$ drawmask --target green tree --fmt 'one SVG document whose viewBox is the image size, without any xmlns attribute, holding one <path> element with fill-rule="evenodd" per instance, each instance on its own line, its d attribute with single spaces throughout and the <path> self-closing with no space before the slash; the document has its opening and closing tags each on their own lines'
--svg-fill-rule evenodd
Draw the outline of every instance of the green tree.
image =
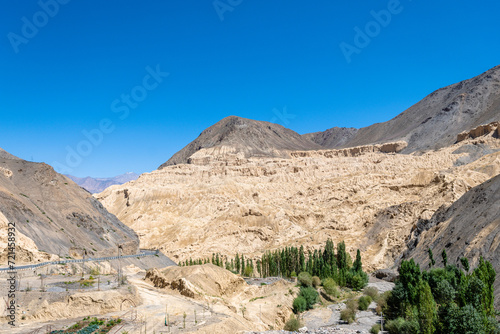
<svg viewBox="0 0 500 334">
<path fill-rule="evenodd" d="M 305 255 L 304 251 L 304 247 L 301 245 L 299 252 L 299 264 L 298 268 L 296 268 L 295 272 L 301 272 L 306 271 Z"/>
<path fill-rule="evenodd" d="M 297 314 L 298 314 L 305 311 L 307 308 L 307 303 L 305 298 L 301 296 L 299 296 L 293 300 L 293 312 Z"/>
<path fill-rule="evenodd" d="M 433 257 L 433 253 L 431 249 L 431 248 L 428 249 L 429 261 L 429 267 L 433 267 L 435 265 L 435 261 Z"/>
<path fill-rule="evenodd" d="M 466 272 L 469 272 L 470 267 L 469 266 L 469 262 L 467 258 L 466 257 L 462 257 L 460 260 L 461 263 L 463 267 Z"/>
<path fill-rule="evenodd" d="M 235 260 L 235 268 L 237 273 L 239 274 L 240 272 L 240 260 L 239 255 L 237 252 L 236 254 L 234 262 Z"/>
<path fill-rule="evenodd" d="M 306 301 L 307 306 L 306 308 L 311 310 L 313 306 L 317 301 L 319 295 L 317 291 L 314 288 L 310 287 L 305 287 L 307 288 L 302 287 L 300 290 L 300 294 L 299 295 L 303 297 Z"/>
<path fill-rule="evenodd" d="M 496 273 L 491 263 L 484 260 L 481 255 L 478 267 L 474 271 L 474 276 L 481 280 L 484 284 L 482 294 L 481 292 L 482 298 L 481 302 L 482 306 L 479 310 L 483 310 L 483 315 L 488 316 L 494 316 L 495 312 L 494 307 L 494 283 L 496 279 Z"/>
<path fill-rule="evenodd" d="M 481 316 L 479 312 L 471 305 L 467 305 L 460 309 L 456 309 L 455 313 L 450 324 L 449 333 L 460 334 L 485 334 L 485 331 L 483 329 L 483 321 Z"/>
<path fill-rule="evenodd" d="M 241 256 L 241 272 L 239 272 L 243 275 L 245 271 L 245 260 L 243 254 Z"/>
<path fill-rule="evenodd" d="M 312 278 L 312 277 L 309 273 L 305 272 L 301 272 L 298 276 L 298 282 L 304 287 L 311 287 L 313 283 Z"/>
<path fill-rule="evenodd" d="M 360 251 L 358 248 L 356 258 L 352 269 L 356 272 L 361 272 L 362 270 L 362 264 Z"/>
<path fill-rule="evenodd" d="M 435 330 L 434 323 L 437 317 L 436 310 L 436 305 L 429 285 L 426 281 L 422 280 L 419 282 L 418 291 L 419 291 L 418 310 L 420 329 L 422 334 L 433 334 Z"/>
<path fill-rule="evenodd" d="M 339 270 L 345 270 L 349 269 L 348 262 L 347 254 L 345 244 L 343 241 L 338 244 L 337 245 L 337 266 Z"/>
<path fill-rule="evenodd" d="M 443 263 L 443 265 L 446 269 L 447 263 L 447 254 L 445 249 L 444 248 L 441 254 Z"/>
</svg>

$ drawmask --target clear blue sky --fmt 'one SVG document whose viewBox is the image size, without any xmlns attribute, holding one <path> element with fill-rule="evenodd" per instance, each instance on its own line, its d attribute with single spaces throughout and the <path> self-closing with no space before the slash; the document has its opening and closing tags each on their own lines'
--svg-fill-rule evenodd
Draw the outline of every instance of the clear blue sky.
<svg viewBox="0 0 500 334">
<path fill-rule="evenodd" d="M 10 1 L 4 1 L 0 17 L 0 100 L 1 104 L 0 147 L 21 158 L 69 167 L 70 170 L 55 169 L 78 176 L 111 176 L 130 171 L 140 173 L 154 170 L 174 153 L 196 138 L 203 129 L 230 115 L 280 123 L 300 133 L 321 131 L 334 126 L 361 127 L 391 119 L 436 89 L 477 75 L 500 63 L 499 2 L 491 0 L 475 2 L 402 0 L 397 7 L 394 1 L 307 1 L 219 0 L 216 11 L 213 1 L 187 0 L 105 0 L 61 0 L 56 11 L 53 0 L 41 0 L 47 4 L 45 12 L 37 1 Z M 358 53 L 352 53 L 349 64 L 339 46 L 343 42 L 355 46 L 355 26 L 365 31 L 367 23 L 373 37 L 367 46 L 358 41 Z M 378 12 L 389 8 L 393 11 L 390 23 L 376 26 L 371 11 Z M 104 119 L 106 134 L 94 136 L 90 149 L 82 131 L 97 130 Z M 283 121 L 272 111 L 286 108 L 286 113 L 296 115 Z M 68 160 L 68 148 L 86 153 L 78 159 Z M 159 85 L 147 73 L 155 71 L 158 63 L 161 74 Z M 132 93 L 139 100 L 126 102 L 121 98 Z"/>
</svg>

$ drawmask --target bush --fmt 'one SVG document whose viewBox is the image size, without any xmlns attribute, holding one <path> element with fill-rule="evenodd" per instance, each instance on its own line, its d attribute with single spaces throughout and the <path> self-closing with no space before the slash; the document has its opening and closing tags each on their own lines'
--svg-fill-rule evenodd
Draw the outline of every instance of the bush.
<svg viewBox="0 0 500 334">
<path fill-rule="evenodd" d="M 373 301 L 377 301 L 378 297 L 379 297 L 379 293 L 377 288 L 373 287 L 367 287 L 363 289 L 363 293 L 367 296 L 369 296 L 371 297 Z"/>
<path fill-rule="evenodd" d="M 354 322 L 355 320 L 355 311 L 349 308 L 345 308 L 347 309 L 342 310 L 340 316 L 341 320 L 342 320 L 350 324 Z"/>
<path fill-rule="evenodd" d="M 298 280 L 301 285 L 305 287 L 311 287 L 312 285 L 312 277 L 309 273 L 305 272 L 301 272 L 298 276 Z"/>
<path fill-rule="evenodd" d="M 307 309 L 307 303 L 304 297 L 300 296 L 296 298 L 295 298 L 293 302 L 293 312 L 297 314 L 303 312 Z"/>
<path fill-rule="evenodd" d="M 323 287 L 324 289 L 327 294 L 333 297 L 338 297 L 339 295 L 339 291 L 338 291 L 336 282 L 331 278 L 328 278 L 323 281 Z"/>
<path fill-rule="evenodd" d="M 312 279 L 312 283 L 313 287 L 317 289 L 321 284 L 321 281 L 319 277 L 315 276 L 313 276 Z"/>
<path fill-rule="evenodd" d="M 253 268 L 249 266 L 246 266 L 244 272 L 244 276 L 247 277 L 251 277 L 253 274 Z"/>
<path fill-rule="evenodd" d="M 355 313 L 358 308 L 359 307 L 358 302 L 356 299 L 349 299 L 346 303 L 346 308 L 353 310 Z"/>
<path fill-rule="evenodd" d="M 316 303 L 319 295 L 317 291 L 313 288 L 311 287 L 307 287 L 309 288 L 301 288 L 299 296 L 300 296 L 304 298 L 306 302 L 306 308 L 308 309 L 312 309 L 314 304 Z"/>
<path fill-rule="evenodd" d="M 372 302 L 372 298 L 369 296 L 361 296 L 358 301 L 358 309 L 364 311 L 366 311 L 371 303 Z"/>
<path fill-rule="evenodd" d="M 346 279 L 348 287 L 352 288 L 355 291 L 360 291 L 367 285 L 368 281 L 368 275 L 365 273 L 361 271 L 362 272 L 357 272 L 349 271 Z"/>
<path fill-rule="evenodd" d="M 420 330 L 419 324 L 416 320 L 408 321 L 404 320 L 403 318 L 399 317 L 399 318 L 387 322 L 385 329 L 391 334 L 418 334 Z"/>
<path fill-rule="evenodd" d="M 381 315 L 387 307 L 387 301 L 390 295 L 391 295 L 391 291 L 387 291 L 382 294 L 379 294 L 377 300 L 376 299 L 377 305 L 377 306 L 375 310 L 378 315 Z"/>
<path fill-rule="evenodd" d="M 379 324 L 375 324 L 375 326 L 374 324 L 370 330 L 370 333 L 373 334 L 377 334 L 379 333 L 381 329 L 381 325 Z"/>
<path fill-rule="evenodd" d="M 298 331 L 301 326 L 300 320 L 294 317 L 294 316 L 290 316 L 292 317 L 287 321 L 285 325 L 284 330 L 289 331 Z"/>
</svg>

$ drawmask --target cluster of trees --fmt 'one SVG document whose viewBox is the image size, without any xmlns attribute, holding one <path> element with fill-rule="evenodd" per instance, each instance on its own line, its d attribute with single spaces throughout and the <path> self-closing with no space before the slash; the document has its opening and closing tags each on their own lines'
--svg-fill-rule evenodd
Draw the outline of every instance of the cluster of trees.
<svg viewBox="0 0 500 334">
<path fill-rule="evenodd" d="M 228 270 L 236 274 L 240 274 L 247 277 L 252 276 L 254 272 L 254 263 L 252 259 L 245 259 L 243 253 L 241 256 L 237 253 L 233 259 L 229 259 L 228 257 L 224 257 L 219 253 L 213 253 L 211 258 L 198 259 L 194 260 L 190 259 L 179 263 L 180 266 L 184 266 L 201 265 L 210 263 L 220 267 Z"/>
<path fill-rule="evenodd" d="M 467 258 L 461 258 L 462 268 L 447 263 L 447 256 L 445 251 L 442 252 L 442 259 L 443 267 L 434 267 L 435 261 L 431 250 L 429 250 L 430 270 L 423 270 L 412 260 L 402 262 L 399 271 L 400 277 L 388 298 L 384 313 L 390 321 L 386 323 L 386 328 L 391 333 L 418 333 L 429 334 L 468 333 L 487 334 L 500 333 L 500 327 L 495 318 L 493 287 L 496 274 L 490 262 L 486 261 L 481 257 L 477 268 L 471 272 Z"/>
<path fill-rule="evenodd" d="M 297 276 L 297 273 L 306 272 L 312 276 L 316 276 L 323 280 L 327 278 L 331 278 L 335 280 L 339 286 L 347 286 L 360 291 L 366 284 L 368 280 L 367 274 L 363 272 L 362 267 L 360 251 L 358 250 L 354 264 L 350 255 L 346 250 L 345 242 L 340 242 L 337 246 L 336 253 L 333 241 L 329 239 L 323 248 L 312 251 L 305 252 L 304 247 L 288 247 L 264 253 L 260 259 L 256 261 L 254 267 L 254 261 L 238 254 L 232 259 L 223 256 L 217 253 L 212 255 L 212 259 L 208 258 L 195 260 L 189 259 L 182 263 L 183 266 L 211 263 L 224 268 L 238 274 L 245 276 L 252 276 L 256 270 L 258 277 L 271 277 L 278 276 L 291 278 Z"/>
</svg>

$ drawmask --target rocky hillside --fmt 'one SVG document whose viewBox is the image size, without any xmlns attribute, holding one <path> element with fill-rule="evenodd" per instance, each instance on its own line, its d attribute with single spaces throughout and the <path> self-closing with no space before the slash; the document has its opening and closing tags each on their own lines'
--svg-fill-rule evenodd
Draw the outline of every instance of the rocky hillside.
<svg viewBox="0 0 500 334">
<path fill-rule="evenodd" d="M 357 135 L 358 129 L 354 128 L 343 128 L 335 127 L 322 132 L 309 133 L 302 136 L 320 145 L 325 148 L 335 148 L 346 147 L 351 140 Z"/>
<path fill-rule="evenodd" d="M 0 158 L 11 159 L 20 159 L 11 154 L 1 148 L 0 149 Z"/>
<path fill-rule="evenodd" d="M 232 159 L 239 159 L 251 157 L 287 157 L 286 151 L 293 150 L 303 150 L 320 149 L 321 146 L 300 135 L 295 132 L 280 125 L 267 122 L 251 120 L 234 116 L 229 116 L 203 131 L 196 139 L 174 155 L 165 163 L 158 168 L 161 169 L 168 166 L 194 162 L 192 161 L 207 162 L 213 159 L 223 160 Z"/>
<path fill-rule="evenodd" d="M 406 153 L 418 151 L 437 149 L 451 145 L 455 142 L 459 133 L 500 119 L 500 65 L 476 77 L 445 87 L 434 92 L 390 121 L 376 124 L 358 130 L 333 128 L 323 132 L 303 135 L 326 148 L 340 148 L 398 141 L 405 141 L 409 144 Z"/>
<path fill-rule="evenodd" d="M 126 173 L 121 175 L 109 178 L 95 178 L 89 177 L 81 178 L 69 175 L 65 175 L 81 187 L 85 189 L 91 193 L 99 193 L 103 191 L 110 186 L 115 185 L 120 185 L 130 181 L 136 180 L 140 176 L 135 173 Z"/>
<path fill-rule="evenodd" d="M 418 219 L 430 219 L 442 205 L 449 206 L 469 190 L 500 173 L 500 141 L 490 133 L 481 137 L 465 140 L 449 147 L 419 155 L 392 154 L 405 146 L 398 144 L 360 147 L 356 149 L 293 152 L 287 159 L 278 158 L 242 159 L 236 163 L 213 160 L 203 164 L 182 164 L 143 174 L 139 179 L 120 186 L 112 186 L 96 196 L 106 208 L 139 233 L 143 247 L 160 247 L 170 256 L 179 260 L 197 256 L 204 257 L 216 252 L 233 256 L 237 252 L 247 255 L 260 255 L 262 251 L 288 245 L 303 244 L 311 248 L 320 246 L 330 237 L 336 242 L 344 240 L 351 251 L 361 247 L 367 265 L 372 268 L 389 266 L 406 249 L 406 239 Z"/>
<path fill-rule="evenodd" d="M 124 254 L 134 254 L 138 252 L 139 241 L 135 232 L 122 223 L 87 192 L 66 177 L 55 172 L 52 167 L 42 163 L 35 163 L 17 159 L 10 159 L 5 155 L 0 160 L 0 232 L 2 236 L 0 244 L 0 257 L 5 264 L 6 250 L 6 236 L 8 222 L 15 223 L 17 231 L 17 263 L 47 259 L 52 255 L 81 257 L 84 248 L 89 256 L 103 256 L 116 253 L 118 244 L 123 245 Z"/>
<path fill-rule="evenodd" d="M 491 262 L 498 273 L 500 268 L 500 176 L 497 176 L 470 190 L 456 202 L 448 208 L 444 207 L 427 220 L 420 220 L 413 231 L 408 244 L 408 250 L 404 253 L 404 258 L 414 258 L 425 267 L 429 264 L 427 251 L 429 248 L 433 249 L 435 254 L 440 254 L 443 249 L 447 251 L 449 262 L 458 264 L 461 257 L 466 256 L 470 261 L 473 268 L 481 256 Z M 495 283 L 496 299 L 496 306 L 500 307 L 500 282 L 498 278 Z"/>
</svg>

